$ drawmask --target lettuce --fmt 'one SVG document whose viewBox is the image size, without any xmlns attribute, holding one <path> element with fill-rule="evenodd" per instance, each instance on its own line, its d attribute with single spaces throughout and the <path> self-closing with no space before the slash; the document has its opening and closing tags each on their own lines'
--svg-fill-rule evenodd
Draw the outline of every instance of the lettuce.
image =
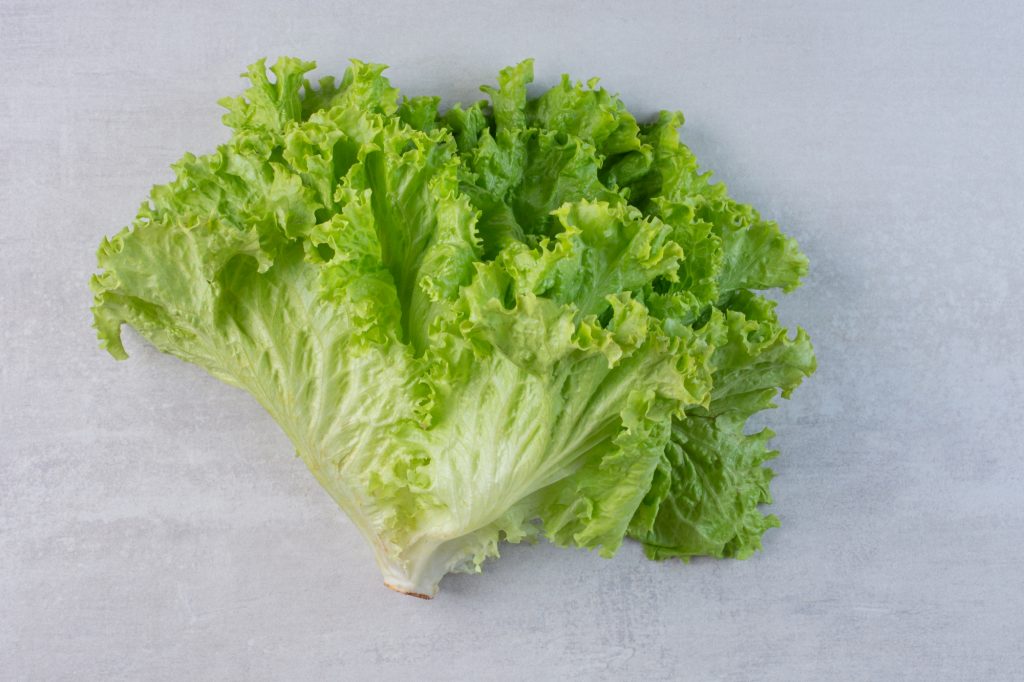
<svg viewBox="0 0 1024 682">
<path fill-rule="evenodd" d="M 651 124 L 639 124 L 615 95 L 568 79 L 531 100 L 532 61 L 504 69 L 484 101 L 440 111 L 437 97 L 400 98 L 376 65 L 354 61 L 341 81 L 306 79 L 314 64 L 285 57 L 268 70 L 262 60 L 249 68 L 244 96 L 222 100 L 231 137 L 211 155 L 185 155 L 174 167 L 175 180 L 154 188 L 131 226 L 102 243 L 93 280 L 95 326 L 102 346 L 118 359 L 126 357 L 119 330 L 127 323 L 152 344 L 253 395 L 281 426 L 310 470 L 366 537 L 390 588 L 431 597 L 446 572 L 477 570 L 505 542 L 538 538 L 613 554 L 627 536 L 640 540 L 650 557 L 748 557 L 777 520 L 758 509 L 769 500 L 769 431 L 747 434 L 746 419 L 794 389 L 816 366 L 810 342 L 802 330 L 791 336 L 778 323 L 773 304 L 753 291 L 796 288 L 808 265 L 793 240 L 709 179 L 677 136 L 682 115 L 664 112 Z"/>
</svg>

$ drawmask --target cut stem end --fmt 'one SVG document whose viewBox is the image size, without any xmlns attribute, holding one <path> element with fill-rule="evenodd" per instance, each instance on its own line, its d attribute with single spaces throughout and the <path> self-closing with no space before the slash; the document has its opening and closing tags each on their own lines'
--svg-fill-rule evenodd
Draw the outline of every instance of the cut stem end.
<svg viewBox="0 0 1024 682">
<path fill-rule="evenodd" d="M 384 581 L 384 585 L 388 588 L 398 593 L 422 599 L 429 600 L 433 599 L 433 595 L 414 591 L 387 581 Z"/>
</svg>

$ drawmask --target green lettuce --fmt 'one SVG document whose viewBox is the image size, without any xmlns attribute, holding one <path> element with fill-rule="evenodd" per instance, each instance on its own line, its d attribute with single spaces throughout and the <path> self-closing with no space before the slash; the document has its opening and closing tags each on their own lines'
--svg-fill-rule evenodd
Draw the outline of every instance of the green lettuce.
<svg viewBox="0 0 1024 682">
<path fill-rule="evenodd" d="M 131 226 L 101 243 L 93 286 L 95 326 L 102 346 L 118 359 L 126 357 L 119 330 L 127 323 L 153 345 L 251 393 L 281 426 L 313 474 L 365 536 L 390 588 L 430 597 L 448 571 L 476 571 L 500 544 L 537 538 L 613 554 L 627 536 L 640 540 L 650 557 L 748 557 L 777 520 L 758 509 L 769 497 L 769 431 L 747 434 L 746 419 L 794 389 L 816 366 L 806 333 L 789 336 L 777 320 L 773 303 L 753 291 L 796 288 L 808 265 L 793 240 L 709 179 L 677 136 L 682 115 L 664 112 L 653 123 L 639 124 L 618 98 L 595 85 L 567 79 L 531 100 L 532 61 L 504 69 L 486 101 L 440 110 L 438 97 L 401 98 L 376 65 L 354 61 L 342 80 L 307 80 L 312 63 L 284 57 L 268 71 L 262 60 L 249 68 L 244 96 L 222 100 L 231 137 L 211 155 L 186 155 L 174 166 L 175 180 L 154 188 Z"/>
</svg>

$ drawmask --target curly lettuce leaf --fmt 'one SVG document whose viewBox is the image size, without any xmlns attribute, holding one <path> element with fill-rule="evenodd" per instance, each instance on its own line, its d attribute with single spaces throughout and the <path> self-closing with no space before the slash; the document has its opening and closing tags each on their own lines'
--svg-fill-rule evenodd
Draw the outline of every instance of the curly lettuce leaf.
<svg viewBox="0 0 1024 682">
<path fill-rule="evenodd" d="M 642 542 L 650 558 L 708 556 L 746 558 L 761 547 L 761 537 L 768 528 L 779 526 L 777 517 L 760 512 L 759 505 L 771 503 L 769 485 L 774 473 L 763 464 L 779 454 L 767 446 L 774 433 L 769 428 L 750 435 L 745 432 L 746 421 L 753 413 L 774 407 L 775 395 L 787 397 L 817 366 L 807 334 L 800 329 L 792 339 L 778 323 L 772 302 L 744 291 L 733 299 L 731 308 L 721 318 L 725 324 L 711 359 L 713 387 L 708 405 L 687 408 L 685 418 L 674 421 L 670 440 L 662 464 L 663 480 L 652 491 L 633 519 L 631 534 Z"/>
<path fill-rule="evenodd" d="M 307 80 L 314 64 L 284 57 L 268 71 L 261 60 L 247 71 L 251 86 L 242 96 L 223 100 L 232 138 L 210 155 L 184 155 L 171 182 L 154 188 L 131 226 L 101 244 L 93 310 L 100 342 L 114 357 L 125 358 L 120 327 L 128 323 L 153 345 L 253 394 L 281 426 L 312 473 L 365 535 L 390 587 L 429 597 L 449 571 L 474 571 L 505 542 L 539 537 L 613 554 L 627 535 L 641 540 L 651 557 L 747 556 L 774 520 L 757 509 L 768 496 L 768 433 L 744 435 L 745 420 L 814 370 L 807 335 L 785 336 L 768 301 L 751 290 L 796 287 L 807 266 L 794 241 L 708 180 L 675 132 L 682 118 L 666 113 L 651 125 L 639 125 L 619 99 L 591 83 L 562 82 L 533 100 L 527 94 L 534 71 L 530 60 L 502 71 L 486 102 L 441 111 L 438 97 L 401 98 L 377 65 L 354 61 L 342 79 Z"/>
</svg>

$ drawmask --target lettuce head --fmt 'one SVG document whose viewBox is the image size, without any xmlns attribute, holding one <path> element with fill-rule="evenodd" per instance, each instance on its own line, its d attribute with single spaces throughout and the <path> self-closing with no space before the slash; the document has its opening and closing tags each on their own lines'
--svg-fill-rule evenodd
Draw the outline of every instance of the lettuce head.
<svg viewBox="0 0 1024 682">
<path fill-rule="evenodd" d="M 92 310 L 101 345 L 115 357 L 126 358 L 119 331 L 127 323 L 152 344 L 253 395 L 281 426 L 312 473 L 365 536 L 390 588 L 431 597 L 448 571 L 476 571 L 501 543 L 545 537 L 559 545 L 593 548 L 610 557 L 628 535 L 643 544 L 649 558 L 749 557 L 777 520 L 758 508 L 769 501 L 771 431 L 746 432 L 747 418 L 789 394 L 816 366 L 810 342 L 802 329 L 790 336 L 760 290 L 797 288 L 808 262 L 792 239 L 710 179 L 678 136 L 682 115 L 667 112 L 640 124 L 617 97 L 591 83 L 573 83 L 569 78 L 531 99 L 532 61 L 504 69 L 486 100 L 441 111 L 439 97 L 401 98 L 376 65 L 354 61 L 341 80 L 306 78 L 314 64 L 285 57 L 268 70 L 261 60 L 245 73 L 252 85 L 241 96 L 222 100 L 232 137 L 208 156 L 186 155 L 174 165 L 175 180 L 154 188 L 130 226 L 100 244 Z"/>
</svg>

